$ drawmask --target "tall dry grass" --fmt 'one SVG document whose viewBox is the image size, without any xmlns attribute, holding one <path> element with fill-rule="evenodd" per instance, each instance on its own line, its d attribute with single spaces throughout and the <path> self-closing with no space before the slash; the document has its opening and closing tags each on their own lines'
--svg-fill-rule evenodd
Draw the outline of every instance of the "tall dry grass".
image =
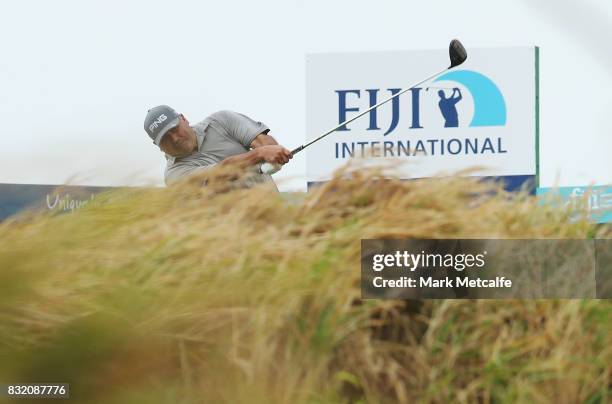
<svg viewBox="0 0 612 404">
<path fill-rule="evenodd" d="M 381 180 L 377 170 L 348 170 L 303 198 L 288 199 L 267 189 L 228 190 L 223 178 L 209 177 L 209 187 L 201 187 L 202 178 L 192 179 L 174 188 L 113 192 L 96 199 L 101 202 L 70 214 L 29 214 L 0 224 L 0 380 L 7 382 L 70 382 L 74 403 L 167 403 L 504 402 L 609 402 L 611 395 L 612 345 L 609 301 L 585 300 L 549 301 L 361 301 L 359 288 L 360 238 L 550 238 L 610 237 L 584 221 L 569 223 L 569 212 L 542 205 L 526 194 L 507 194 L 497 186 L 463 178 L 403 182 L 396 179 Z"/>
</svg>

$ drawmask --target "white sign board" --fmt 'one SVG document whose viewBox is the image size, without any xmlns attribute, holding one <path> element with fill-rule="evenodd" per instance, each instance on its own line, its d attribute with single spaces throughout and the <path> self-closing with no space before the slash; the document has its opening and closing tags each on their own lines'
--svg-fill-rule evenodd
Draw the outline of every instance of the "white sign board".
<svg viewBox="0 0 612 404">
<path fill-rule="evenodd" d="M 538 49 L 534 47 L 511 47 L 513 48 L 468 49 L 468 60 L 463 64 L 411 90 L 335 132 L 306 149 L 307 181 L 311 183 L 330 179 L 333 171 L 354 157 L 389 158 L 411 163 L 400 165 L 401 178 L 419 178 L 452 172 L 476 166 L 488 168 L 477 175 L 501 177 L 526 176 L 533 178 L 537 175 L 537 129 Z M 307 141 L 365 110 L 386 98 L 422 80 L 449 65 L 448 49 L 393 52 L 311 54 L 307 56 Z"/>
</svg>

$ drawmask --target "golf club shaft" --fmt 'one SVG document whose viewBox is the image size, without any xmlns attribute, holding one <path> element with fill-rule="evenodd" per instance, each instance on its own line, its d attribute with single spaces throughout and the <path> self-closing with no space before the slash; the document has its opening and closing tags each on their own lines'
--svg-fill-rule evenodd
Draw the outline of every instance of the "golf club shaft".
<svg viewBox="0 0 612 404">
<path fill-rule="evenodd" d="M 359 114 L 345 121 L 333 128 L 322 134 L 322 135 L 306 144 L 299 147 L 290 152 L 294 155 L 301 151 L 312 144 L 318 141 L 342 127 L 354 121 L 362 116 L 379 107 L 408 91 L 422 84 L 443 73 L 450 68 L 445 68 L 445 69 L 399 92 L 382 101 Z"/>
<path fill-rule="evenodd" d="M 444 69 L 425 79 L 391 96 L 366 110 L 352 118 L 345 121 L 324 133 L 317 138 L 291 151 L 291 155 L 295 155 L 307 147 L 320 140 L 344 126 L 354 121 L 364 115 L 408 91 L 426 82 L 450 69 L 451 67 Z M 270 175 L 277 172 L 281 169 L 281 165 L 264 162 L 260 167 L 260 172 Z"/>
<path fill-rule="evenodd" d="M 292 156 L 298 153 L 307 147 L 339 129 L 340 128 L 368 113 L 393 99 L 423 83 L 424 83 L 445 72 L 464 63 L 467 58 L 467 53 L 462 43 L 459 40 L 455 39 L 451 41 L 449 48 L 449 54 L 451 65 L 437 73 L 386 99 L 354 117 L 343 122 L 337 126 L 329 130 L 310 142 L 295 149 L 291 152 Z M 260 172 L 268 174 L 272 174 L 280 170 L 281 165 L 264 162 L 260 167 Z"/>
</svg>

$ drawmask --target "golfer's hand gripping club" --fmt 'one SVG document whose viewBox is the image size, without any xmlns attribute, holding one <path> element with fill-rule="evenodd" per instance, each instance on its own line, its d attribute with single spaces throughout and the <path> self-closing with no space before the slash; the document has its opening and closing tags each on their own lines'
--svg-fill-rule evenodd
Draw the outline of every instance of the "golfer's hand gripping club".
<svg viewBox="0 0 612 404">
<path fill-rule="evenodd" d="M 273 174 L 279 171 L 282 167 L 282 165 L 269 163 L 268 162 L 264 162 L 260 167 L 260 171 L 264 174 L 272 175 Z M 305 145 L 303 145 L 291 151 L 291 158 L 296 154 L 302 150 L 304 149 Z"/>
<path fill-rule="evenodd" d="M 275 145 L 274 148 L 279 148 L 282 150 L 275 150 L 274 153 L 266 155 L 264 158 L 265 161 L 260 165 L 260 173 L 271 175 L 279 171 L 284 163 L 286 163 L 293 157 L 292 152 L 286 149 L 281 146 Z"/>
</svg>

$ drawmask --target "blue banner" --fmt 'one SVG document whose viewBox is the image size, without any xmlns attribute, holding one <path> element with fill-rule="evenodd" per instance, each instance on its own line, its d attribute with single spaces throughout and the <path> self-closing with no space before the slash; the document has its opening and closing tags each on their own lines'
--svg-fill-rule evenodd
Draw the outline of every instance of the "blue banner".
<svg viewBox="0 0 612 404">
<path fill-rule="evenodd" d="M 52 185 L 16 184 L 0 184 L 0 220 L 3 220 L 18 213 L 18 212 L 28 210 L 64 212 L 72 212 L 95 201 L 95 195 L 101 192 L 111 189 L 110 187 L 82 186 Z"/>
</svg>

